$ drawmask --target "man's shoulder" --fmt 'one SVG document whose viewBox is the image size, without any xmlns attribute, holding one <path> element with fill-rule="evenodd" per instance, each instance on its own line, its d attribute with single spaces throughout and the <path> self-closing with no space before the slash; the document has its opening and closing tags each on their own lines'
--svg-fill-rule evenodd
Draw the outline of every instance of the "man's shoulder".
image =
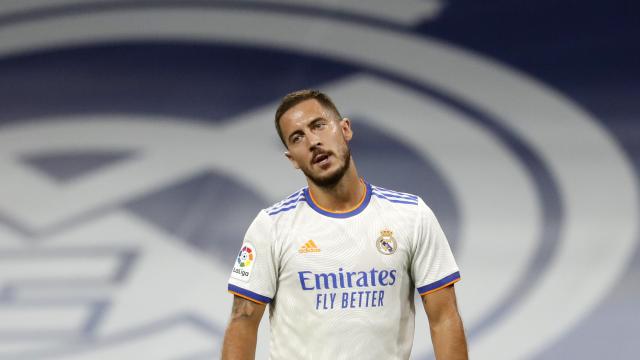
<svg viewBox="0 0 640 360">
<path fill-rule="evenodd" d="M 403 192 L 398 191 L 385 188 L 371 184 L 371 196 L 380 199 L 385 203 L 414 206 L 417 206 L 422 200 L 419 196 L 414 194 Z"/>
<path fill-rule="evenodd" d="M 263 210 L 267 215 L 271 216 L 275 216 L 287 213 L 297 208 L 300 203 L 306 201 L 305 194 L 305 188 L 301 188 L 287 197 L 264 209 Z"/>
</svg>

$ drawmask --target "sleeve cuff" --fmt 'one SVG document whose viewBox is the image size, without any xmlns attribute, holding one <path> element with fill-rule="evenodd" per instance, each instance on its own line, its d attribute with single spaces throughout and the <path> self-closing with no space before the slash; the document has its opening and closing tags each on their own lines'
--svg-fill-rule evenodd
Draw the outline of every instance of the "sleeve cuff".
<svg viewBox="0 0 640 360">
<path fill-rule="evenodd" d="M 460 273 L 461 272 L 457 271 L 445 277 L 440 280 L 433 282 L 424 286 L 418 287 L 417 290 L 421 296 L 423 296 L 441 289 L 450 285 L 460 280 Z"/>
<path fill-rule="evenodd" d="M 239 287 L 232 284 L 228 284 L 228 291 L 233 294 L 254 302 L 261 304 L 266 304 L 270 303 L 272 299 L 270 298 L 245 289 Z"/>
</svg>

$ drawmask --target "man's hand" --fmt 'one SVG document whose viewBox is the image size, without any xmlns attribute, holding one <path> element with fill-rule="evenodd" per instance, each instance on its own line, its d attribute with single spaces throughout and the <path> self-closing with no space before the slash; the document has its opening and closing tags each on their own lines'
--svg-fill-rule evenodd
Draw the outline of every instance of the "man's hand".
<svg viewBox="0 0 640 360">
<path fill-rule="evenodd" d="M 255 357 L 258 327 L 266 307 L 266 304 L 259 304 L 235 295 L 233 304 L 231 317 L 224 338 L 222 352 L 222 360 L 253 360 Z"/>
<path fill-rule="evenodd" d="M 422 298 L 423 304 L 429 320 L 430 330 L 436 359 L 441 360 L 464 360 L 468 359 L 468 354 L 467 345 L 462 322 L 458 311 L 454 286 L 451 285 L 444 288 L 425 295 Z"/>
</svg>

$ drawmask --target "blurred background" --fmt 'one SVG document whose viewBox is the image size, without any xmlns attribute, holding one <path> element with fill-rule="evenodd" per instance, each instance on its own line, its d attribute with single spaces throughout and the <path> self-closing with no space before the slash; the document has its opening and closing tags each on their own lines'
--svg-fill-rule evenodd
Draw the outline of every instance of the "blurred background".
<svg viewBox="0 0 640 360">
<path fill-rule="evenodd" d="M 257 212 L 306 185 L 303 177 L 290 167 L 273 126 L 273 113 L 282 95 L 301 88 L 318 88 L 328 93 L 355 127 L 352 151 L 361 175 L 373 184 L 422 196 L 441 221 L 461 268 L 462 280 L 456 287 L 473 359 L 637 359 L 635 340 L 640 330 L 640 272 L 638 171 L 640 166 L 640 28 L 637 5 L 630 1 L 506 1 L 430 0 L 382 1 L 238 0 L 232 1 L 2 0 L 0 4 L 0 359 L 217 359 L 230 310 L 231 296 L 226 291 L 227 278 L 246 229 Z M 426 317 L 419 307 L 413 359 L 433 359 Z M 260 332 L 257 359 L 268 358 L 268 319 L 265 315 Z"/>
</svg>

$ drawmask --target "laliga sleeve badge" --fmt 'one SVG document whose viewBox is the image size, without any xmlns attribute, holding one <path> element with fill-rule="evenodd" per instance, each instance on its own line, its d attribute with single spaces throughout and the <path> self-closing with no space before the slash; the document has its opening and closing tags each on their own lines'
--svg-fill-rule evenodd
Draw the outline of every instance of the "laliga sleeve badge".
<svg viewBox="0 0 640 360">
<path fill-rule="evenodd" d="M 256 259 L 256 252 L 254 247 L 250 244 L 243 244 L 241 249 L 236 260 L 233 268 L 231 277 L 238 280 L 244 281 L 248 281 L 250 277 L 252 268 L 254 263 Z"/>
</svg>

